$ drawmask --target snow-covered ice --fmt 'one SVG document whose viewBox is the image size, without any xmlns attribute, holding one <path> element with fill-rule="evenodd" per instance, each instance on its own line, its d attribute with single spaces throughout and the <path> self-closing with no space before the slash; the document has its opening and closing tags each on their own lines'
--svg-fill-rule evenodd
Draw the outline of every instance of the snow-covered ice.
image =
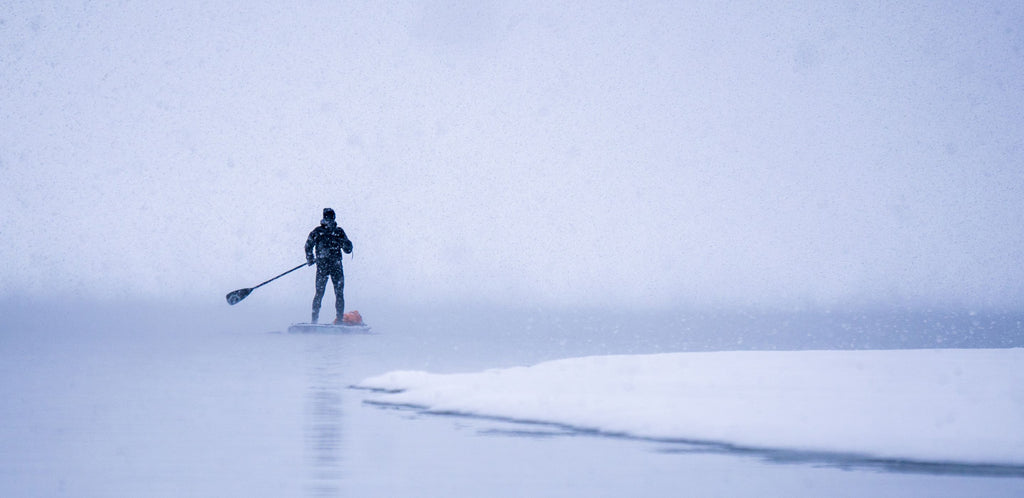
<svg viewBox="0 0 1024 498">
<path fill-rule="evenodd" d="M 1012 465 L 1024 465 L 1024 368 L 1024 349 L 949 349 L 850 351 L 710 352 L 580 357 L 546 362 L 527 367 L 492 369 L 477 373 L 436 374 L 419 371 L 395 371 L 363 380 L 355 386 L 378 391 L 369 395 L 370 402 L 414 406 L 435 413 L 451 413 L 565 425 L 584 430 L 646 438 L 715 443 L 747 448 L 823 452 L 919 462 Z"/>
</svg>

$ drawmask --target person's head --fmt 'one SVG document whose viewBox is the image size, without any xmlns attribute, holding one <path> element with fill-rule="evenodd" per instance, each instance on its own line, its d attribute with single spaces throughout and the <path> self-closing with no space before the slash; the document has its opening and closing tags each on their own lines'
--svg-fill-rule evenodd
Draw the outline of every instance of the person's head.
<svg viewBox="0 0 1024 498">
<path fill-rule="evenodd" d="M 322 225 L 327 225 L 336 221 L 336 216 L 334 210 L 331 208 L 324 208 L 323 213 L 323 218 L 321 221 Z"/>
</svg>

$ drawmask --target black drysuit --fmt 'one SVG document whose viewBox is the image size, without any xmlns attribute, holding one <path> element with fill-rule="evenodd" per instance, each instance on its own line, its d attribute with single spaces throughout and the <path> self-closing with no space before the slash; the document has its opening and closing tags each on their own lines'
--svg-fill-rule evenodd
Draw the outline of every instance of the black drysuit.
<svg viewBox="0 0 1024 498">
<path fill-rule="evenodd" d="M 344 311 L 344 277 L 342 263 L 342 255 L 352 252 L 353 244 L 347 237 L 343 229 L 337 226 L 336 222 L 323 220 L 320 225 L 311 231 L 305 245 L 305 251 L 307 260 L 311 265 L 314 260 L 317 265 L 316 280 L 316 291 L 312 305 L 312 319 L 314 323 L 318 320 L 322 299 L 324 295 L 328 278 L 332 279 L 336 300 L 335 304 L 338 320 L 342 318 Z M 314 248 L 316 255 L 314 259 Z"/>
</svg>

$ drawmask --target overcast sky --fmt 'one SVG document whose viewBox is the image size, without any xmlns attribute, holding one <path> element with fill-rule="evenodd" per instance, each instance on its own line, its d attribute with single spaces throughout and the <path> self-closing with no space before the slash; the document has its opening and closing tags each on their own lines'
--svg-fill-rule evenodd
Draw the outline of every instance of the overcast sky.
<svg viewBox="0 0 1024 498">
<path fill-rule="evenodd" d="M 334 207 L 357 249 L 345 264 L 350 302 L 397 299 L 471 299 L 519 304 L 828 306 L 914 303 L 1020 307 L 1024 293 L 1024 4 L 1009 2 L 638 2 L 42 2 L 34 0 L 0 5 L 0 297 L 53 295 L 110 299 L 216 300 L 301 263 L 304 240 L 326 206 Z M 313 274 L 311 268 L 260 290 L 264 301 L 310 300 Z"/>
</svg>

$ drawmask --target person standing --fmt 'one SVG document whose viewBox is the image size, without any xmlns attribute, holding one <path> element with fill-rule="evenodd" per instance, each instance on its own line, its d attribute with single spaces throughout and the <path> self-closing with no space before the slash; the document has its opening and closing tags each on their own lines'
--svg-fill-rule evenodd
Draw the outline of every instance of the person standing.
<svg viewBox="0 0 1024 498">
<path fill-rule="evenodd" d="M 328 278 L 332 280 L 335 296 L 336 318 L 334 323 L 338 324 L 342 323 L 344 312 L 344 277 L 342 263 L 343 254 L 352 253 L 353 245 L 342 228 L 337 225 L 335 211 L 331 208 L 325 208 L 320 225 L 311 231 L 305 244 L 305 250 L 307 265 L 317 264 L 315 287 L 315 294 L 312 304 L 312 323 L 318 323 L 319 313 Z"/>
</svg>

